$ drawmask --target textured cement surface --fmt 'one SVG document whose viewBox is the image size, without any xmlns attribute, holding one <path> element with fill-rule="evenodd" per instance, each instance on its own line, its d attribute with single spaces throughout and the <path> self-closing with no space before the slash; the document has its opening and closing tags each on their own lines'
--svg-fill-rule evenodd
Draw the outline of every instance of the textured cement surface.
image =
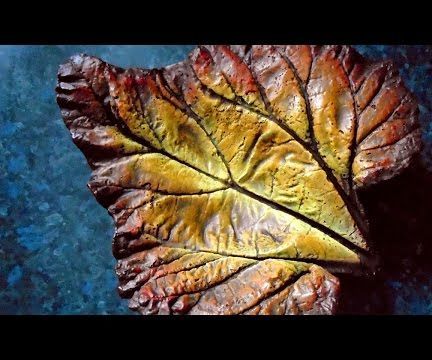
<svg viewBox="0 0 432 360">
<path fill-rule="evenodd" d="M 98 204 L 85 186 L 91 172 L 82 154 L 72 143 L 69 133 L 62 122 L 55 98 L 56 73 L 58 66 L 73 54 L 84 52 L 120 66 L 159 67 L 182 60 L 192 47 L 191 45 L 160 46 L 0 46 L 0 314 L 130 314 L 125 301 L 120 299 L 115 289 L 114 259 L 111 254 L 112 221 L 104 209 Z M 422 249 L 428 248 L 429 244 L 417 243 L 409 247 L 404 256 L 392 255 L 401 268 L 390 272 L 372 284 L 363 281 L 363 294 L 356 294 L 361 287 L 350 290 L 349 280 L 345 281 L 349 300 L 345 300 L 344 311 L 365 313 L 432 314 L 432 273 Z M 420 115 L 425 145 L 420 162 L 427 168 L 432 169 L 432 126 L 431 122 L 432 100 L 432 46 L 355 46 L 360 52 L 374 59 L 393 59 L 399 67 L 408 87 L 417 95 L 420 103 Z M 382 288 L 391 300 L 382 310 Z M 370 303 L 364 293 L 368 291 L 371 286 Z M 413 271 L 405 272 L 407 260 Z M 423 257 L 417 263 L 416 256 Z"/>
</svg>

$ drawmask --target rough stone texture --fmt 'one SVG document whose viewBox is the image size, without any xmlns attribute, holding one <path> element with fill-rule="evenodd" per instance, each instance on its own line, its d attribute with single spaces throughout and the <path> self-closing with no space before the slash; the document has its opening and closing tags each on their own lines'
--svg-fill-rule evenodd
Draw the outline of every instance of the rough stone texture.
<svg viewBox="0 0 432 360">
<path fill-rule="evenodd" d="M 193 46 L 158 47 L 150 46 L 33 46 L 29 47 L 0 47 L 0 107 L 1 111 L 0 132 L 0 233 L 2 241 L 0 247 L 0 313 L 124 313 L 128 311 L 114 291 L 116 285 L 110 243 L 100 241 L 111 236 L 112 226 L 108 217 L 84 187 L 90 172 L 83 157 L 69 139 L 54 100 L 55 75 L 58 65 L 73 53 L 86 52 L 125 67 L 132 66 L 150 67 L 166 65 L 181 60 Z M 432 267 L 427 263 L 432 251 L 428 241 L 431 237 L 425 214 L 430 213 L 430 176 L 420 168 L 391 181 L 391 189 L 397 193 L 405 192 L 400 203 L 387 191 L 376 190 L 365 197 L 367 210 L 381 220 L 380 228 L 373 224 L 378 245 L 388 253 L 382 251 L 384 271 L 374 280 L 342 279 L 343 312 L 376 313 L 431 313 L 431 283 Z M 431 168 L 432 131 L 430 123 L 432 94 L 431 79 L 431 48 L 423 46 L 357 46 L 358 50 L 368 57 L 394 59 L 407 85 L 417 95 L 420 105 L 420 117 L 425 143 L 421 163 Z M 396 234 L 396 245 L 388 242 Z"/>
</svg>

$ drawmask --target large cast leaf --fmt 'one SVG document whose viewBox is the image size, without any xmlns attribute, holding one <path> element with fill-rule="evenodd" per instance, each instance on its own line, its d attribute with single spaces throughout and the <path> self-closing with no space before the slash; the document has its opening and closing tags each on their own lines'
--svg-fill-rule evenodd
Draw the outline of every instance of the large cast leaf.
<svg viewBox="0 0 432 360">
<path fill-rule="evenodd" d="M 85 55 L 76 56 L 60 67 L 57 99 L 74 141 L 86 156 L 94 172 L 88 185 L 101 204 L 108 208 L 115 221 L 114 254 L 119 259 L 120 294 L 131 298 L 130 307 L 144 313 L 253 314 L 330 313 L 334 311 L 339 287 L 337 279 L 318 265 L 335 272 L 372 272 L 374 263 L 371 248 L 367 241 L 367 223 L 356 195 L 357 189 L 391 177 L 408 165 L 420 144 L 416 104 L 390 63 L 369 64 L 349 47 L 331 46 L 205 46 L 196 48 L 186 61 L 161 70 L 121 69 Z"/>
</svg>

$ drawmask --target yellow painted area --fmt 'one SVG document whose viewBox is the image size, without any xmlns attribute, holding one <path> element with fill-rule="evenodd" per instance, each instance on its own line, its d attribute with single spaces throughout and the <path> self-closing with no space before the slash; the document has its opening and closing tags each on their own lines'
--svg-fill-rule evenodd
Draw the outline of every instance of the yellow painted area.
<svg viewBox="0 0 432 360">
<path fill-rule="evenodd" d="M 154 191 L 161 191 L 173 194 L 179 193 L 194 194 L 204 192 L 214 191 L 227 188 L 222 182 L 213 179 L 189 167 L 158 153 L 149 153 L 145 154 L 129 156 L 102 168 L 96 173 L 100 182 L 105 180 L 108 182 L 124 188 L 135 188 L 150 189 Z"/>
<path fill-rule="evenodd" d="M 195 120 L 189 117 L 179 109 L 156 93 L 149 90 L 145 95 L 146 101 L 144 109 L 139 101 L 132 102 L 132 95 L 135 90 L 128 88 L 126 92 L 120 85 L 118 88 L 112 89 L 112 94 L 118 96 L 117 104 L 119 113 L 121 117 L 134 134 L 146 140 L 156 149 L 162 149 L 167 152 L 201 170 L 223 180 L 228 180 L 228 173 L 226 168 L 210 140 Z"/>
<path fill-rule="evenodd" d="M 229 84 L 221 74 L 217 75 L 216 73 L 214 77 L 210 77 L 210 76 L 206 74 L 204 75 L 199 77 L 200 81 L 204 84 L 209 88 L 219 95 L 231 100 L 235 99 L 235 94 Z"/>
<path fill-rule="evenodd" d="M 324 225 L 360 246 L 364 247 L 365 243 L 343 201 L 326 175 L 313 158 L 311 154 L 275 123 L 262 116 L 236 105 L 224 102 L 217 98 L 213 98 L 191 85 L 191 92 L 188 98 L 192 109 L 202 118 L 202 124 L 212 136 L 214 141 L 229 165 L 234 181 L 246 189 L 278 203 Z"/>
<path fill-rule="evenodd" d="M 148 120 L 152 125 L 156 134 L 161 141 L 162 146 L 164 150 L 182 160 L 216 177 L 224 180 L 228 180 L 228 172 L 222 160 L 217 153 L 216 149 L 209 138 L 204 131 L 199 125 L 196 120 L 188 116 L 180 110 L 167 101 L 161 98 L 151 97 L 148 101 L 147 108 Z"/>
<path fill-rule="evenodd" d="M 130 139 L 120 132 L 116 127 L 106 126 L 105 129 L 98 131 L 96 127 L 93 131 L 97 131 L 97 135 L 101 146 L 113 148 L 117 149 L 121 149 L 125 153 L 131 153 L 141 151 L 147 151 L 148 149 L 144 146 Z"/>
<path fill-rule="evenodd" d="M 117 107 L 118 113 L 121 118 L 133 133 L 146 141 L 150 143 L 150 145 L 157 149 L 161 149 L 161 145 L 146 120 L 144 114 L 142 107 L 135 89 L 129 88 L 125 89 L 120 82 L 116 82 L 110 85 L 110 94 L 115 99 L 115 103 Z"/>
<path fill-rule="evenodd" d="M 259 258 L 275 257 L 279 258 L 308 259 L 316 259 L 359 263 L 359 258 L 355 253 L 341 245 L 337 241 L 286 213 L 279 211 L 234 190 L 230 189 L 207 194 L 178 196 L 172 195 L 155 195 L 152 201 L 137 209 L 134 215 L 134 223 L 143 225 L 143 233 L 158 237 L 159 241 L 167 246 L 180 247 L 195 251 L 207 251 L 223 255 Z"/>
</svg>

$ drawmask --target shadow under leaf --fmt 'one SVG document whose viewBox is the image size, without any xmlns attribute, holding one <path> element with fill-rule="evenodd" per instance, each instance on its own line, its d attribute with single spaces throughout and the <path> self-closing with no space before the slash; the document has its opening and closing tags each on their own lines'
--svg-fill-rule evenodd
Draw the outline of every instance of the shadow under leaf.
<svg viewBox="0 0 432 360">
<path fill-rule="evenodd" d="M 374 278 L 359 278 L 345 275 L 340 277 L 341 283 L 341 298 L 339 310 L 339 314 L 374 314 L 425 313 L 425 309 L 404 309 L 404 305 L 412 307 L 413 301 L 412 297 L 423 295 L 416 293 L 418 287 L 425 291 L 426 302 L 430 301 L 432 307 L 432 295 L 428 286 L 432 273 L 432 173 L 425 168 L 418 158 L 410 168 L 397 177 L 364 190 L 359 194 L 370 222 L 370 237 L 380 257 L 380 269 Z"/>
</svg>

